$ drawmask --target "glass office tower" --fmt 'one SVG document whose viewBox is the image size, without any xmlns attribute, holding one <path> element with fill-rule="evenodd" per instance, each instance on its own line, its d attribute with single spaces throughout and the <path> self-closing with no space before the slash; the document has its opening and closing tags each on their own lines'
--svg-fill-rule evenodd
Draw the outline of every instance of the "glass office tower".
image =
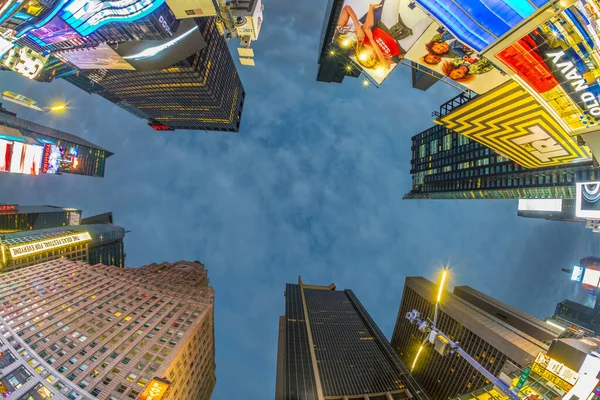
<svg viewBox="0 0 600 400">
<path fill-rule="evenodd" d="M 0 233 L 5 233 L 34 230 L 64 226 L 77 225 L 81 222 L 81 210 L 60 207 L 48 205 L 30 206 L 21 206 L 16 204 L 6 205 L 0 204 Z"/>
</svg>

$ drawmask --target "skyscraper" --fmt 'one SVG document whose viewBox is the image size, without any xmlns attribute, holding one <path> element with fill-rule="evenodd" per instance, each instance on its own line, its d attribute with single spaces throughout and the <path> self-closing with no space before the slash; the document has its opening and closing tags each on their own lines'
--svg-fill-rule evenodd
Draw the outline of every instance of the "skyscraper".
<svg viewBox="0 0 600 400">
<path fill-rule="evenodd" d="M 15 114 L 2 108 L 0 103 L 0 172 L 8 172 L 30 174 L 60 174 L 65 173 L 100 177 L 104 177 L 106 158 L 110 157 L 113 153 L 81 138 L 73 135 L 19 118 Z"/>
<path fill-rule="evenodd" d="M 276 400 L 290 400 L 297 399 L 308 400 L 339 399 L 384 400 L 413 398 L 425 400 L 422 391 L 393 351 L 389 343 L 351 290 L 337 291 L 334 284 L 327 286 L 305 285 L 300 278 L 298 284 L 286 284 L 285 316 L 280 318 Z"/>
<path fill-rule="evenodd" d="M 81 210 L 60 207 L 48 205 L 30 206 L 23 206 L 16 204 L 0 204 L 0 234 L 5 233 L 25 231 L 73 225 L 78 225 L 81 221 Z"/>
<path fill-rule="evenodd" d="M 91 93 L 97 94 L 118 105 L 136 116 L 147 120 L 150 126 L 158 130 L 188 129 L 218 131 L 238 131 L 245 97 L 245 92 L 224 38 L 218 31 L 215 16 L 187 20 L 179 28 L 185 30 L 195 23 L 204 41 L 199 40 L 190 45 L 197 46 L 197 50 L 191 55 L 177 61 L 165 68 L 152 68 L 135 71 L 98 69 L 92 70 L 82 70 L 77 74 L 67 74 L 63 79 Z"/>
<path fill-rule="evenodd" d="M 524 168 L 481 144 L 444 127 L 436 125 L 417 135 L 412 138 L 412 157 L 411 161 L 412 189 L 403 199 L 574 199 L 576 192 L 575 182 L 595 179 L 598 171 L 590 161 L 569 164 L 559 167 L 550 167 L 530 169 Z"/>
<path fill-rule="evenodd" d="M 539 352 L 548 350 L 548 340 L 560 334 L 543 322 L 479 292 L 469 287 L 457 287 L 454 294 L 444 293 L 442 299 L 437 320 L 437 327 L 457 343 L 487 370 L 497 376 L 502 372 L 508 374 L 519 367 L 527 365 L 534 361 Z M 470 392 L 491 383 L 457 353 L 443 356 L 429 346 L 425 346 L 412 372 L 413 376 L 432 400 L 440 400 Z M 412 365 L 423 340 L 423 334 L 404 317 L 414 309 L 418 310 L 424 318 L 432 318 L 438 291 L 437 285 L 422 277 L 407 277 L 391 343 L 404 365 Z"/>
<path fill-rule="evenodd" d="M 182 399 L 209 400 L 215 385 L 213 302 L 214 295 L 203 265 L 198 262 L 185 262 L 153 264 L 134 269 L 89 265 L 62 259 L 47 262 L 3 275 L 0 290 L 2 301 L 0 308 L 0 371 L 0 396 L 11 392 L 11 398 L 23 399 L 32 394 L 34 399 L 48 398 L 48 393 L 59 399 L 97 399 L 106 400 L 150 398 L 141 394 L 151 389 L 162 396 L 162 400 L 178 400 Z"/>
</svg>

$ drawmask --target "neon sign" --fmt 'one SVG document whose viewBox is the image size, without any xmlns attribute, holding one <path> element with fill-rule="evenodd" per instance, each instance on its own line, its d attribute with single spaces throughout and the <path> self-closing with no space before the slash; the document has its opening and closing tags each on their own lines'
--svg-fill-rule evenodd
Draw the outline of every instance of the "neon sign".
<svg viewBox="0 0 600 400">
<path fill-rule="evenodd" d="M 155 130 L 160 131 L 172 131 L 175 129 L 168 127 L 170 126 L 164 125 L 153 124 L 149 125 Z"/>
</svg>

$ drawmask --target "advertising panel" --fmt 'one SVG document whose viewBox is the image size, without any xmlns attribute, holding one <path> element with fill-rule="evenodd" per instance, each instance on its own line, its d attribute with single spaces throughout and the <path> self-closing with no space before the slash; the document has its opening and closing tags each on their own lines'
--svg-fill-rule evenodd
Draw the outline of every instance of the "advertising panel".
<svg viewBox="0 0 600 400">
<path fill-rule="evenodd" d="M 60 174 L 63 172 L 69 172 L 75 170 L 79 166 L 78 155 L 78 149 L 74 147 L 67 147 L 51 144 L 46 144 L 44 147 L 44 152 L 41 170 L 42 173 L 55 174 Z"/>
<path fill-rule="evenodd" d="M 576 216 L 582 218 L 600 220 L 600 182 L 580 182 L 576 184 Z"/>
<path fill-rule="evenodd" d="M 576 142 L 540 104 L 535 98 L 515 81 L 510 81 L 495 89 L 475 98 L 446 115 L 439 118 L 436 122 L 481 143 L 526 168 L 535 168 L 558 165 L 591 159 L 591 153 L 587 147 L 580 147 Z"/>
<path fill-rule="evenodd" d="M 217 10 L 212 0 L 166 0 L 166 2 L 177 19 L 192 18 L 196 17 L 213 16 L 217 15 Z"/>
<path fill-rule="evenodd" d="M 10 172 L 23 174 L 38 175 L 40 172 L 40 166 L 42 159 L 43 147 L 20 143 L 21 142 L 12 142 L 12 153 L 10 163 Z"/>
<path fill-rule="evenodd" d="M 48 60 L 49 56 L 45 56 L 37 52 L 26 46 L 19 48 L 15 47 L 11 48 L 6 56 L 2 61 L 2 65 L 30 79 L 34 78 L 42 71 L 44 66 Z"/>
<path fill-rule="evenodd" d="M 544 100 L 546 106 L 555 111 L 571 130 L 592 128 L 600 123 L 600 105 L 598 99 L 600 92 L 600 54 L 598 36 L 600 29 L 600 3 L 596 0 L 583 0 L 568 8 L 496 55 L 496 57 L 521 78 Z"/>
<path fill-rule="evenodd" d="M 8 247 L 13 260 L 34 254 L 62 247 L 72 245 L 79 243 L 84 243 L 92 240 L 91 236 L 88 231 L 76 234 L 70 234 L 65 236 L 42 240 L 25 244 Z"/>
<path fill-rule="evenodd" d="M 562 199 L 518 199 L 518 211 L 535 211 L 558 212 L 562 212 Z"/>
<path fill-rule="evenodd" d="M 29 33 L 40 39 L 44 43 L 48 45 L 76 38 L 80 38 L 81 36 L 59 17 L 55 15 L 48 23 L 41 27 L 36 29 L 32 29 Z"/>
<path fill-rule="evenodd" d="M 1 57 L 9 50 L 13 47 L 14 47 L 14 44 L 11 42 L 1 37 L 0 38 L 0 57 Z"/>
<path fill-rule="evenodd" d="M 5 91 L 0 94 L 0 98 L 13 103 L 38 111 L 44 111 L 40 107 L 36 106 L 36 101 L 23 95 L 9 91 Z"/>
<path fill-rule="evenodd" d="M 337 23 L 332 45 L 335 57 L 346 56 L 377 84 L 381 84 L 423 33 L 434 22 L 420 9 L 412 5 L 410 0 L 384 0 L 380 2 L 376 0 L 345 0 L 343 8 Z"/>
<path fill-rule="evenodd" d="M 148 385 L 144 390 L 138 399 L 139 400 L 161 400 L 166 391 L 169 387 L 170 383 L 169 382 L 159 378 L 154 378 Z"/>
<path fill-rule="evenodd" d="M 547 4 L 550 0 L 536 0 L 531 2 L 518 0 L 488 1 L 481 0 L 416 0 L 419 5 L 441 22 L 462 42 L 477 51 L 481 51 L 531 15 L 540 7 Z"/>
<path fill-rule="evenodd" d="M 536 373 L 548 381 L 551 382 L 558 387 L 567 392 L 573 388 L 573 385 L 570 384 L 554 374 L 550 371 L 547 370 L 537 363 L 533 363 L 531 367 L 532 371 Z"/>
<path fill-rule="evenodd" d="M 206 46 L 204 38 L 194 20 L 187 19 L 182 21 L 177 30 L 171 38 L 159 41 L 128 41 L 114 46 L 114 52 L 134 69 L 140 71 L 155 70 L 165 68 L 178 62 L 190 56 Z"/>
<path fill-rule="evenodd" d="M 585 270 L 585 268 L 579 266 L 575 266 L 574 265 L 573 270 L 571 277 L 571 280 L 578 282 L 582 282 Z"/>
<path fill-rule="evenodd" d="M 125 70 L 135 70 L 135 68 L 118 54 L 112 48 L 105 44 L 101 44 L 96 47 L 92 48 L 77 50 L 72 50 L 54 53 L 57 57 L 72 64 L 78 68 L 83 70 L 90 69 Z"/>
<path fill-rule="evenodd" d="M 583 284 L 588 285 L 593 287 L 597 287 L 600 282 L 600 271 L 591 269 L 589 269 L 589 268 L 585 270 L 582 282 Z"/>
<path fill-rule="evenodd" d="M 407 59 L 424 66 L 454 81 L 479 94 L 485 93 L 507 81 L 511 78 L 499 70 L 487 59 L 479 56 L 470 48 L 460 42 L 448 31 L 436 23 L 432 23 L 424 33 L 416 42 L 406 55 Z"/>
<path fill-rule="evenodd" d="M 10 169 L 10 165 L 12 154 L 12 142 L 0 139 L 0 172 L 8 172 Z"/>
</svg>

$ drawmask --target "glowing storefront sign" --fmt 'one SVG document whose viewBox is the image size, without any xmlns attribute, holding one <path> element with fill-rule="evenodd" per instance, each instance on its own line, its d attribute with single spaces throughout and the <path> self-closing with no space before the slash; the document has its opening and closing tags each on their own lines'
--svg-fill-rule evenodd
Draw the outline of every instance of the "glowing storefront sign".
<svg viewBox="0 0 600 400">
<path fill-rule="evenodd" d="M 496 58 L 522 79 L 526 85 L 538 93 L 543 106 L 550 110 L 557 118 L 561 118 L 569 132 L 578 131 L 585 134 L 584 129 L 599 128 L 600 120 L 600 40 L 598 36 L 600 32 L 600 2 L 596 0 L 580 0 L 530 33 L 497 54 Z"/>
<path fill-rule="evenodd" d="M 62 247 L 91 241 L 91 235 L 87 232 L 82 232 L 84 233 L 72 234 L 65 236 L 43 240 L 31 243 L 8 247 L 13 260 L 46 251 Z"/>
<path fill-rule="evenodd" d="M 588 147 L 580 147 L 576 142 L 535 98 L 515 81 L 509 81 L 501 86 L 464 104 L 446 115 L 439 118 L 436 122 L 479 142 L 527 168 L 534 168 L 559 165 L 590 159 L 591 155 Z"/>
<path fill-rule="evenodd" d="M 161 400 L 166 391 L 169 387 L 170 383 L 167 381 L 158 378 L 154 378 L 148 385 L 144 390 L 138 399 L 139 400 Z"/>
<path fill-rule="evenodd" d="M 571 280 L 579 282 L 582 282 L 584 273 L 585 272 L 585 268 L 579 266 L 575 266 L 574 265 L 573 270 L 571 277 Z"/>
<path fill-rule="evenodd" d="M 540 352 L 535 360 L 535 364 L 537 364 L 544 369 L 549 371 L 567 383 L 574 386 L 579 378 L 579 374 L 571 369 L 567 367 L 563 364 Z"/>
</svg>

